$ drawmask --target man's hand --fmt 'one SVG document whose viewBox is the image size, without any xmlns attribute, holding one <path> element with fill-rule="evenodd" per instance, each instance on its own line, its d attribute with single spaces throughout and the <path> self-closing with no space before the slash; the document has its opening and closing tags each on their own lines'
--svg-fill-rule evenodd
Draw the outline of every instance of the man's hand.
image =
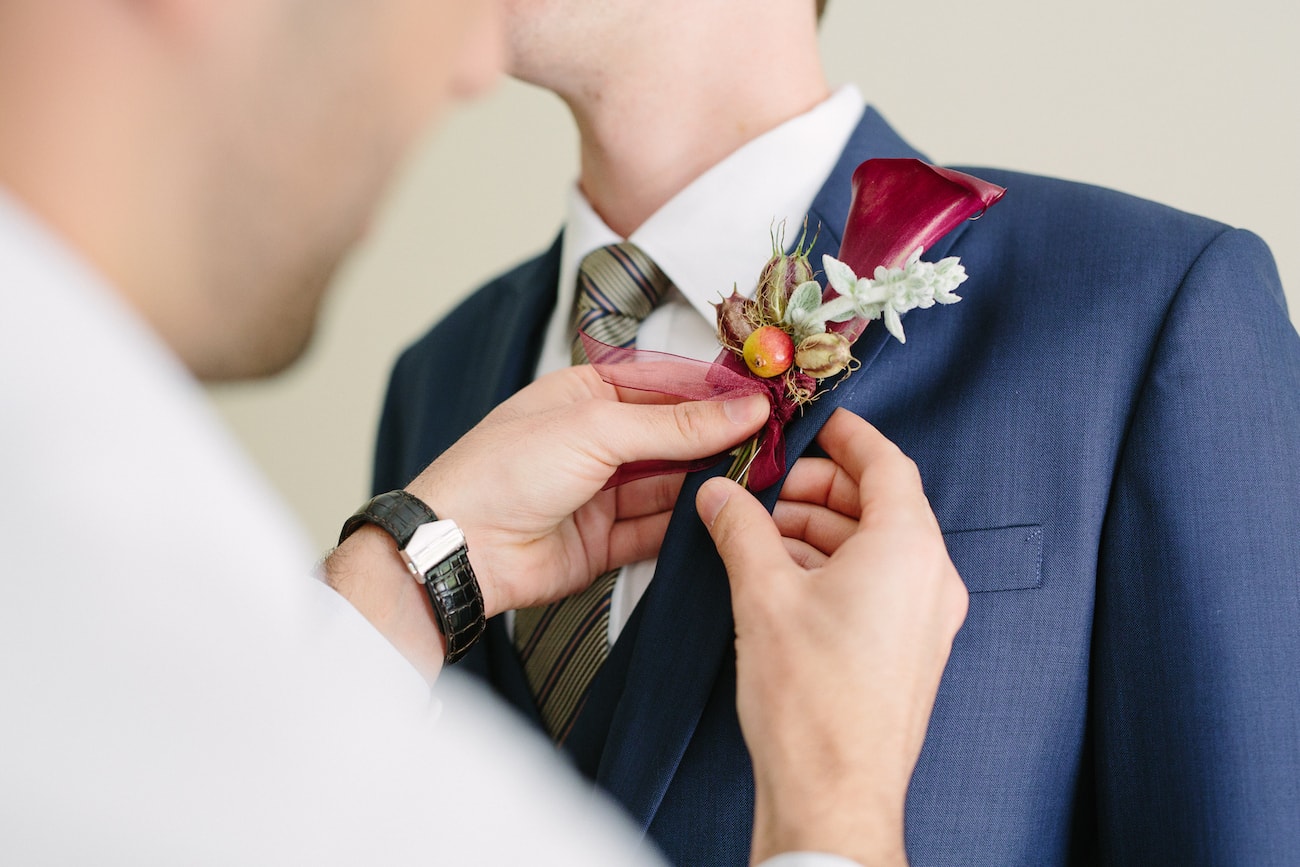
<svg viewBox="0 0 1300 867">
<path fill-rule="evenodd" d="M 859 485 L 841 466 L 830 458 L 799 458 L 788 473 L 771 516 L 784 539 L 786 549 L 795 563 L 807 569 L 823 566 L 835 551 L 858 530 L 861 513 Z M 829 438 L 838 427 L 829 425 L 820 436 Z"/>
<path fill-rule="evenodd" d="M 757 431 L 770 412 L 766 397 L 754 396 L 730 402 L 644 403 L 660 396 L 620 392 L 601 380 L 593 368 L 583 365 L 543 377 L 498 407 L 415 479 L 406 489 L 429 505 L 439 517 L 454 519 L 465 533 L 470 559 L 482 588 L 487 615 L 553 601 L 578 592 L 604 571 L 657 555 L 682 481 L 681 475 L 646 479 L 606 491 L 601 490 L 621 464 L 642 460 L 692 460 L 723 452 Z M 390 539 L 369 525 L 356 532 L 326 563 L 327 578 L 432 681 L 440 667 L 442 642 L 422 591 L 401 565 Z"/>
<path fill-rule="evenodd" d="M 965 617 L 968 595 L 951 562 L 913 463 L 869 424 L 840 409 L 832 416 L 818 440 L 833 460 L 806 463 L 793 478 L 775 522 L 751 495 L 726 479 L 709 480 L 696 502 L 725 562 L 731 580 L 736 628 L 738 711 L 756 773 L 756 813 L 752 858 L 755 862 L 785 851 L 808 849 L 845 855 L 866 864 L 904 863 L 903 814 L 907 788 L 924 739 L 932 706 L 954 637 Z"/>
<path fill-rule="evenodd" d="M 766 418 L 769 404 L 760 396 L 729 403 L 695 402 L 671 405 L 622 402 L 615 389 L 601 380 L 593 368 L 585 366 L 560 371 L 541 379 L 502 404 L 407 487 L 440 515 L 456 520 L 466 534 L 471 560 L 482 584 L 488 615 L 557 600 L 583 589 L 600 573 L 657 554 L 682 482 L 681 476 L 654 477 L 606 491 L 600 490 L 621 464 L 639 460 L 681 460 L 701 458 L 725 451 L 756 431 Z"/>
</svg>

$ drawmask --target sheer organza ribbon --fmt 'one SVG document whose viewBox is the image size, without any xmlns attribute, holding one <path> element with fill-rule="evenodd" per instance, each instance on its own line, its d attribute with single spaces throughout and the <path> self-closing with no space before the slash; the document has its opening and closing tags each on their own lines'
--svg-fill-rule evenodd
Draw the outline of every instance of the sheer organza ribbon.
<svg viewBox="0 0 1300 867">
<path fill-rule="evenodd" d="M 898 268 L 918 248 L 927 249 L 967 219 L 977 217 L 1002 197 L 1006 189 L 975 177 L 913 159 L 871 159 L 858 166 L 852 179 L 852 197 L 842 243 L 837 257 L 861 277 L 871 275 L 877 267 Z M 778 482 L 786 470 L 784 429 L 799 407 L 788 391 L 784 377 L 764 379 L 752 374 L 737 355 L 724 349 L 715 362 L 705 362 L 665 353 L 609 346 L 583 333 L 581 337 L 591 363 L 605 381 L 618 387 L 675 396 L 687 400 L 727 400 L 753 394 L 767 394 L 772 411 L 759 439 L 759 449 L 749 469 L 749 487 L 758 491 Z M 607 488 L 645 477 L 676 472 L 690 472 L 714 466 L 729 455 L 723 454 L 695 461 L 646 461 L 623 465 L 608 482 Z M 869 323 L 864 319 L 855 319 L 831 326 L 854 341 Z M 815 381 L 801 373 L 800 386 L 816 387 Z M 839 293 L 827 286 L 823 298 L 828 301 Z"/>
<path fill-rule="evenodd" d="M 581 338 L 590 361 L 604 381 L 617 387 L 673 396 L 686 400 L 729 400 L 756 394 L 768 395 L 772 410 L 760 435 L 760 448 L 750 468 L 750 486 L 758 490 L 776 483 L 785 472 L 784 428 L 796 412 L 797 404 L 786 394 L 782 379 L 768 380 L 753 376 L 729 353 L 714 362 L 706 362 L 666 353 L 611 346 L 582 333 Z M 650 460 L 624 464 L 608 481 L 606 489 L 649 476 L 706 469 L 729 457 L 729 452 L 693 461 Z"/>
</svg>

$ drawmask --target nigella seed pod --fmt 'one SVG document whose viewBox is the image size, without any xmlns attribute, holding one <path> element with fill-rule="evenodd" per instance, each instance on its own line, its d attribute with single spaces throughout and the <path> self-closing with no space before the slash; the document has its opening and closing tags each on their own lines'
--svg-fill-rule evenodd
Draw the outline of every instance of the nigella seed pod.
<svg viewBox="0 0 1300 867">
<path fill-rule="evenodd" d="M 789 255 L 779 251 L 770 258 L 760 275 L 755 301 L 765 321 L 779 322 L 784 314 L 787 300 L 798 286 L 813 279 L 813 267 L 802 248 Z"/>
<path fill-rule="evenodd" d="M 805 373 L 817 379 L 822 379 L 838 374 L 848 366 L 852 359 L 850 342 L 839 333 L 829 332 L 810 336 L 800 343 L 795 352 L 794 363 Z"/>
<path fill-rule="evenodd" d="M 714 305 L 717 311 L 716 321 L 718 338 L 721 345 L 733 351 L 740 352 L 746 340 L 757 327 L 752 317 L 753 303 L 733 289 L 733 294 Z"/>
</svg>

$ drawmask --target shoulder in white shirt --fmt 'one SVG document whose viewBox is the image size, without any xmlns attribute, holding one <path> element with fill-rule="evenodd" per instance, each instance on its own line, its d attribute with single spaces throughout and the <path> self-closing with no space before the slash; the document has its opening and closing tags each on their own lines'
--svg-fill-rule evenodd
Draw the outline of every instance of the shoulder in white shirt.
<svg viewBox="0 0 1300 867">
<path fill-rule="evenodd" d="M 310 575 L 315 558 L 304 533 L 219 423 L 197 384 L 109 286 L 0 190 L 0 498 L 0 548 L 5 551 L 4 604 L 0 606 L 0 864 L 600 864 L 653 862 L 622 818 L 555 761 L 552 748 L 450 674 L 437 684 L 446 706 L 436 720 L 424 681 L 352 607 Z"/>
</svg>

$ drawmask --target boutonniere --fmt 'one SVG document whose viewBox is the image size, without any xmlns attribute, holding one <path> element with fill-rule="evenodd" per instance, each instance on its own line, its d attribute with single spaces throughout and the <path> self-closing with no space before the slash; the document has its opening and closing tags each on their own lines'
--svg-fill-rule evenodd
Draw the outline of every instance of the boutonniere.
<svg viewBox="0 0 1300 867">
<path fill-rule="evenodd" d="M 671 394 L 688 399 L 727 399 L 766 391 L 773 407 L 768 423 L 753 439 L 731 453 L 734 459 L 727 476 L 758 490 L 778 482 L 785 470 L 784 427 L 800 409 L 818 397 L 832 380 L 850 375 L 857 366 L 851 347 L 871 321 L 880 319 L 891 335 L 905 343 L 902 316 L 909 311 L 959 302 L 954 290 L 967 278 L 964 267 L 955 256 L 931 263 L 922 259 L 924 251 L 966 219 L 979 216 L 1003 196 L 1005 189 L 974 177 L 912 159 L 870 159 L 854 172 L 851 204 L 839 255 L 822 257 L 823 287 L 810 260 L 806 230 L 792 252 L 785 252 L 779 233 L 773 236 L 774 255 L 763 268 L 753 297 L 747 298 L 735 291 L 717 305 L 717 332 L 722 351 L 712 364 L 665 354 L 611 347 L 582 335 L 590 358 L 605 380 L 619 386 Z M 698 462 L 647 462 L 622 467 L 610 486 L 657 473 L 699 469 L 717 462 L 713 460 Z"/>
</svg>

